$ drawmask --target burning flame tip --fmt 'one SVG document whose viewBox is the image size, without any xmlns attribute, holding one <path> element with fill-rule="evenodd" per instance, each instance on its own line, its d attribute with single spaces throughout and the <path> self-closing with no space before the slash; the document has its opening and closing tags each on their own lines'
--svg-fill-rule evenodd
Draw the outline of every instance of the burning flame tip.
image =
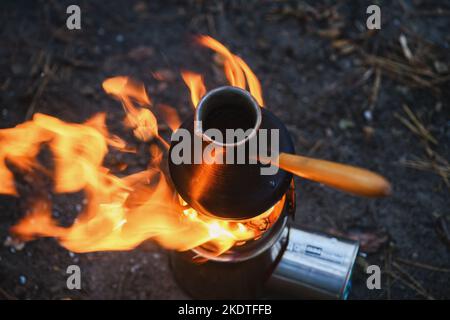
<svg viewBox="0 0 450 320">
<path fill-rule="evenodd" d="M 196 107 L 199 101 L 203 96 L 206 92 L 206 89 L 203 78 L 201 75 L 194 72 L 188 71 L 182 71 L 181 74 L 184 81 L 188 87 L 190 91 L 191 95 L 191 100 L 193 104 L 194 107 Z"/>
<path fill-rule="evenodd" d="M 262 97 L 262 91 L 260 82 L 249 66 L 238 56 L 229 51 L 224 45 L 210 36 L 201 35 L 196 37 L 197 42 L 203 46 L 208 48 L 220 55 L 223 60 L 224 70 L 226 77 L 231 85 L 244 89 L 248 86 L 249 91 L 253 96 L 260 106 L 264 105 Z"/>
<path fill-rule="evenodd" d="M 275 221 L 284 205 L 283 201 L 270 211 L 250 221 L 233 222 L 206 217 L 189 207 L 181 198 L 177 201 L 171 188 L 160 168 L 164 150 L 159 145 L 153 144 L 148 147 L 151 158 L 148 169 L 123 177 L 115 176 L 103 163 L 110 146 L 122 152 L 134 151 L 120 137 L 110 134 L 106 125 L 106 113 L 97 113 L 82 124 L 69 123 L 48 115 L 36 113 L 31 120 L 13 128 L 0 130 L 0 193 L 16 195 L 14 176 L 5 162 L 29 171 L 44 169 L 37 158 L 43 144 L 48 145 L 54 160 L 52 176 L 56 193 L 84 192 L 86 199 L 79 215 L 69 227 L 62 227 L 52 216 L 52 205 L 45 197 L 36 201 L 28 214 L 13 227 L 11 231 L 27 241 L 38 237 L 56 237 L 63 247 L 73 252 L 86 252 L 112 250 L 131 250 L 147 239 L 153 239 L 168 249 L 187 250 L 210 244 L 214 247 L 214 255 L 220 255 L 232 247 L 261 236 L 270 221 Z M 167 148 L 167 144 L 159 135 L 157 118 L 150 109 L 151 101 L 143 83 L 126 76 L 116 76 L 103 80 L 102 89 L 120 101 L 126 114 L 124 122 L 139 140 L 146 141 L 157 139 Z M 248 65 L 239 57 L 230 52 L 224 45 L 208 35 L 195 36 L 196 42 L 215 51 L 223 60 L 224 71 L 231 85 L 245 89 L 247 86 L 259 104 L 263 104 L 260 83 Z M 203 76 L 192 71 L 182 70 L 181 76 L 190 90 L 192 103 L 195 107 L 206 92 Z M 157 105 L 157 109 L 164 117 L 169 127 L 174 131 L 179 127 L 181 122 L 175 109 L 166 105 Z"/>
</svg>

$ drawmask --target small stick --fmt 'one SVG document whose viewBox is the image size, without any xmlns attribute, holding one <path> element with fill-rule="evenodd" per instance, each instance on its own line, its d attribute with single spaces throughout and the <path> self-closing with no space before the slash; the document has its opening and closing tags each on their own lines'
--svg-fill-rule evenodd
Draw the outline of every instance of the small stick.
<svg viewBox="0 0 450 320">
<path fill-rule="evenodd" d="M 404 104 L 403 107 L 404 110 L 413 122 L 423 137 L 424 137 L 431 142 L 436 145 L 438 144 L 436 140 L 424 126 L 418 119 L 416 116 L 406 104 Z"/>
<path fill-rule="evenodd" d="M 369 108 L 370 110 L 374 110 L 375 107 L 378 100 L 379 93 L 380 89 L 381 79 L 381 72 L 380 68 L 376 68 L 375 74 L 375 78 L 370 97 L 369 98 Z"/>
<path fill-rule="evenodd" d="M 170 148 L 170 146 L 168 142 L 163 139 L 165 138 L 162 138 L 159 134 L 155 137 L 159 140 L 157 141 L 160 141 L 166 149 L 167 150 L 171 149 Z"/>
<path fill-rule="evenodd" d="M 25 116 L 25 120 L 30 120 L 34 113 L 37 104 L 44 92 L 48 84 L 51 77 L 55 72 L 56 70 L 56 66 L 49 66 L 50 62 L 48 61 L 46 65 L 44 66 L 45 74 L 44 78 L 40 83 L 34 95 L 31 103 L 27 111 Z"/>
<path fill-rule="evenodd" d="M 386 271 L 391 272 L 392 260 L 392 251 L 390 246 L 389 246 L 386 251 L 385 254 L 385 270 L 388 270 Z M 387 283 L 387 299 L 390 300 L 391 300 L 391 292 L 392 280 L 389 273 L 388 272 Z"/>
<path fill-rule="evenodd" d="M 385 274 L 390 276 L 396 280 L 400 281 L 401 282 L 405 285 L 419 294 L 430 300 L 434 300 L 432 299 L 430 299 L 426 292 L 422 292 L 419 288 L 416 287 L 412 284 L 399 276 L 394 272 L 390 271 L 389 272 L 385 271 Z"/>
<path fill-rule="evenodd" d="M 309 149 L 307 154 L 308 156 L 312 155 L 317 151 L 323 146 L 323 140 L 317 140 L 313 146 Z"/>
<path fill-rule="evenodd" d="M 417 135 L 426 141 L 428 141 L 436 145 L 438 144 L 435 138 L 424 128 L 422 129 L 416 125 L 412 123 L 403 117 L 396 113 L 394 113 L 394 117 L 395 117 L 401 121 L 403 125 L 404 125 L 410 130 Z"/>
<path fill-rule="evenodd" d="M 416 287 L 418 289 L 429 299 L 431 300 L 435 300 L 436 299 L 429 294 L 426 291 L 420 283 L 408 273 L 401 268 L 403 267 L 399 266 L 396 262 L 393 262 L 392 265 L 396 268 L 398 272 L 408 278 Z"/>
<path fill-rule="evenodd" d="M 7 292 L 2 288 L 0 286 L 0 297 L 1 295 L 4 299 L 9 300 L 19 300 L 14 296 L 13 296 Z"/>
</svg>

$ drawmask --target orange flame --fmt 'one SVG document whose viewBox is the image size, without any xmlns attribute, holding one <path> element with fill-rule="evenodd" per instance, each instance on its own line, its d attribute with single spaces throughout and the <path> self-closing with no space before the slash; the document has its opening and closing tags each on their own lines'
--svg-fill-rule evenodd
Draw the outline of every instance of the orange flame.
<svg viewBox="0 0 450 320">
<path fill-rule="evenodd" d="M 131 250 L 147 239 L 153 239 L 165 248 L 179 250 L 188 250 L 199 246 L 208 245 L 214 247 L 214 254 L 218 255 L 228 250 L 237 243 L 250 240 L 264 231 L 256 222 L 271 219 L 275 221 L 281 211 L 283 204 L 277 206 L 250 223 L 222 221 L 201 216 L 191 208 L 182 207 L 176 198 L 163 173 L 157 168 L 162 158 L 162 151 L 155 145 L 151 145 L 152 164 L 154 168 L 121 178 L 112 174 L 102 164 L 108 149 L 108 134 L 104 126 L 104 115 L 97 115 L 83 124 L 67 123 L 53 117 L 37 113 L 31 121 L 12 129 L 0 130 L 3 160 L 9 160 L 15 165 L 21 165 L 28 170 L 40 168 L 36 157 L 42 144 L 48 144 L 54 157 L 55 167 L 53 174 L 56 193 L 76 192 L 83 190 L 87 198 L 87 205 L 70 227 L 61 227 L 51 215 L 51 203 L 46 199 L 41 199 L 36 202 L 28 215 L 11 229 L 15 234 L 26 240 L 44 236 L 57 238 L 64 247 L 75 252 L 85 252 L 111 250 Z M 6 186 L 14 186 L 13 176 L 5 165 L 1 171 L 7 175 Z M 2 193 L 15 193 L 15 190 L 2 189 Z"/>
<path fill-rule="evenodd" d="M 143 84 L 134 81 L 127 77 L 119 76 L 111 78 L 105 80 L 102 85 L 105 92 L 114 96 L 121 100 L 122 104 L 127 115 L 125 123 L 127 126 L 133 128 L 135 136 L 142 141 L 148 141 L 158 136 L 158 130 L 156 117 L 154 115 L 149 109 L 143 108 L 139 108 L 133 105 L 133 101 L 135 101 L 142 105 L 150 105 L 151 101 L 146 92 Z"/>
<path fill-rule="evenodd" d="M 250 92 L 260 106 L 264 105 L 262 97 L 262 93 L 261 84 L 253 72 L 245 62 L 239 57 L 230 52 L 224 45 L 211 37 L 207 36 L 200 36 L 196 38 L 200 44 L 211 49 L 221 55 L 224 60 L 224 70 L 227 78 L 230 84 L 239 88 L 246 89 L 247 83 Z"/>
<path fill-rule="evenodd" d="M 222 44 L 216 40 L 211 37 L 207 36 L 200 36 L 196 39 L 200 44 L 213 50 L 221 55 L 225 60 L 225 72 L 228 79 L 231 85 L 244 89 L 245 89 L 246 85 L 244 74 L 242 70 L 239 66 L 236 60 L 234 55 Z"/>
<path fill-rule="evenodd" d="M 0 130 L 0 193 L 12 195 L 17 195 L 17 193 L 14 181 L 14 177 L 7 165 L 7 161 L 13 165 L 18 167 L 23 170 L 28 171 L 35 167 L 34 159 L 37 155 L 40 149 L 39 146 L 43 141 L 47 141 L 51 138 L 47 134 L 47 132 L 32 122 L 26 122 L 12 129 L 4 129 Z"/>
<path fill-rule="evenodd" d="M 106 114 L 97 114 L 82 124 L 68 123 L 47 115 L 35 114 L 32 120 L 19 125 L 14 128 L 0 130 L 0 194 L 18 195 L 10 166 L 17 167 L 24 171 L 46 170 L 37 159 L 42 146 L 47 145 L 53 155 L 54 169 L 50 174 L 54 181 L 54 192 L 58 194 L 82 191 L 86 198 L 86 205 L 70 227 L 62 227 L 52 216 L 52 204 L 48 198 L 37 199 L 29 213 L 11 229 L 18 236 L 26 240 L 42 237 L 55 237 L 66 248 L 75 252 L 86 252 L 110 250 L 131 250 L 146 240 L 152 239 L 164 247 L 181 251 L 203 247 L 213 256 L 219 255 L 234 247 L 259 237 L 277 220 L 284 206 L 284 197 L 273 207 L 258 217 L 243 221 L 226 221 L 204 216 L 190 207 L 174 193 L 161 169 L 164 149 L 153 143 L 148 148 L 151 158 L 148 169 L 131 175 L 118 177 L 102 164 L 111 146 L 125 153 L 132 151 L 121 138 L 110 134 L 105 124 Z M 102 85 L 105 92 L 120 100 L 126 113 L 125 124 L 133 129 L 134 135 L 142 141 L 150 141 L 156 137 L 167 148 L 167 143 L 159 136 L 157 119 L 148 107 L 152 104 L 143 84 L 124 76 L 105 79 Z M 214 50 L 224 58 L 225 73 L 231 85 L 246 89 L 246 85 L 259 104 L 263 105 L 260 83 L 248 65 L 219 42 L 210 37 L 204 36 L 197 38 L 201 44 Z M 190 89 L 192 102 L 195 107 L 206 91 L 202 76 L 191 72 L 183 72 L 181 76 Z M 158 108 L 168 126 L 175 131 L 181 123 L 175 109 L 161 103 Z M 194 195 L 208 186 L 196 185 Z"/>
<path fill-rule="evenodd" d="M 164 104 L 159 104 L 158 107 L 159 112 L 160 112 L 163 119 L 167 124 L 170 129 L 174 132 L 180 127 L 181 123 L 181 121 L 176 110 L 172 107 L 168 105 Z"/>
<path fill-rule="evenodd" d="M 285 196 L 276 204 L 268 210 L 257 217 L 246 220 L 233 221 L 219 220 L 198 214 L 198 212 L 192 208 L 187 206 L 187 203 L 179 196 L 180 203 L 184 208 L 183 213 L 193 222 L 198 223 L 206 227 L 208 231 L 209 240 L 202 244 L 204 248 L 213 249 L 211 256 L 217 256 L 227 251 L 236 245 L 242 245 L 248 241 L 259 237 L 277 220 L 281 213 L 285 203 Z"/>
<path fill-rule="evenodd" d="M 191 100 L 193 104 L 194 108 L 198 106 L 197 105 L 199 101 L 203 96 L 206 92 L 206 89 L 203 81 L 203 77 L 200 75 L 196 73 L 187 71 L 183 71 L 182 73 L 182 77 L 189 89 L 191 94 Z"/>
</svg>

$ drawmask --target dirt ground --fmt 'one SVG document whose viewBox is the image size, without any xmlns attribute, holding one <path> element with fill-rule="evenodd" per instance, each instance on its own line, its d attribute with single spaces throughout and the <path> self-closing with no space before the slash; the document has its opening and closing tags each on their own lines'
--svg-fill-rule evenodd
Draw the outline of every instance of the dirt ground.
<svg viewBox="0 0 450 320">
<path fill-rule="evenodd" d="M 67 121 L 80 122 L 97 112 L 106 111 L 108 124 L 113 132 L 119 132 L 123 111 L 119 103 L 106 95 L 101 88 L 103 79 L 116 75 L 128 75 L 144 81 L 154 102 L 173 105 L 184 119 L 191 111 L 188 90 L 179 76 L 180 70 L 187 69 L 206 74 L 207 87 L 212 88 L 225 82 L 211 52 L 193 43 L 192 35 L 208 34 L 222 42 L 247 62 L 261 80 L 267 107 L 285 122 L 293 137 L 298 153 L 365 167 L 384 174 L 393 184 L 393 194 L 390 198 L 373 200 L 350 196 L 315 183 L 298 179 L 296 224 L 360 239 L 367 256 L 356 267 L 350 299 L 450 299 L 450 202 L 449 198 L 450 116 L 449 94 L 450 66 L 450 6 L 442 1 L 216 1 L 31 1 L 7 0 L 0 3 L 0 128 L 12 127 L 28 119 L 35 111 L 56 116 Z M 23 245 L 12 243 L 9 230 L 26 212 L 26 200 L 0 195 L 0 298 L 7 299 L 171 299 L 187 297 L 178 287 L 169 268 L 167 252 L 151 242 L 131 251 L 73 254 L 63 248 L 53 239 L 39 239 Z M 68 226 L 80 209 L 80 194 L 59 196 L 52 213 Z M 382 29 L 374 33 L 366 29 L 366 7 L 374 2 L 382 9 Z M 82 30 L 68 31 L 65 27 L 67 5 L 77 3 L 82 9 Z M 76 263 L 82 268 L 82 291 L 66 290 L 66 267 Z M 381 290 L 367 290 L 365 264 L 378 264 L 383 272 Z M 130 169 L 145 169 L 145 161 L 130 160 Z M 151 72 L 164 72 L 167 80 L 157 81 Z"/>
</svg>

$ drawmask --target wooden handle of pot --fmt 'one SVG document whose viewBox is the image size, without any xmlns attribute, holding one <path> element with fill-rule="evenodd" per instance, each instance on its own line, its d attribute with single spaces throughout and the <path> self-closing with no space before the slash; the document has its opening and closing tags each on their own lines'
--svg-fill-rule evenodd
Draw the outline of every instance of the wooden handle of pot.
<svg viewBox="0 0 450 320">
<path fill-rule="evenodd" d="M 307 179 L 322 183 L 337 189 L 357 195 L 371 197 L 382 197 L 391 194 L 391 185 L 385 178 L 375 173 L 365 169 L 324 160 L 316 159 L 295 155 L 285 153 L 281 153 L 279 157 L 279 167 L 294 174 Z"/>
</svg>

